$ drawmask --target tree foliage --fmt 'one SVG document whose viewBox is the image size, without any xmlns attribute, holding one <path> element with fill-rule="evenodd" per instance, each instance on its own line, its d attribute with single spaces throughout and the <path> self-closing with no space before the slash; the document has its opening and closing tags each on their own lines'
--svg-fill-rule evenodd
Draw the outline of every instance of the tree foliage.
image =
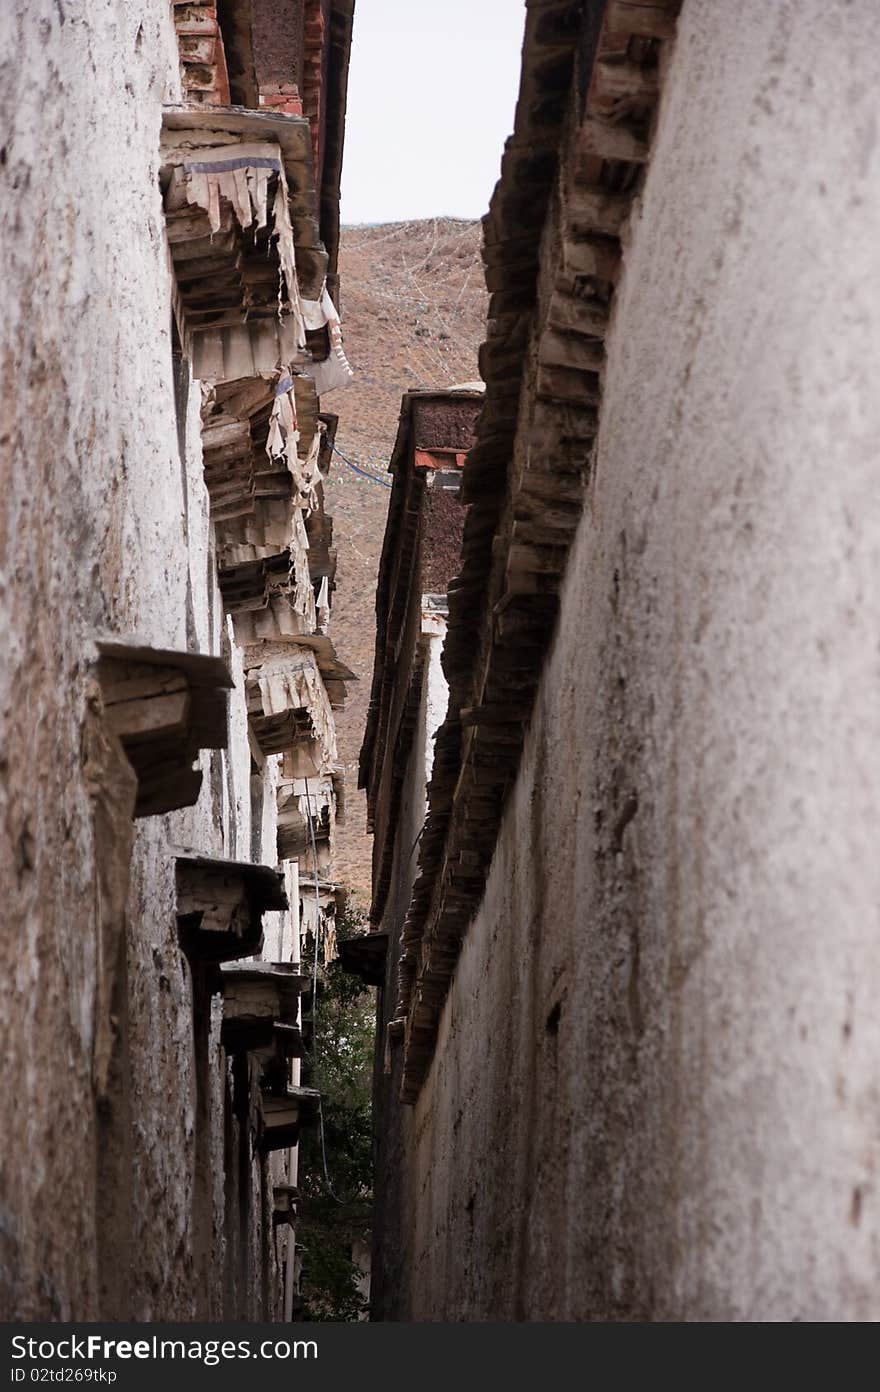
<svg viewBox="0 0 880 1392">
<path fill-rule="evenodd" d="M 375 1023 L 374 994 L 335 961 L 324 967 L 319 964 L 317 1010 L 313 1012 L 311 1048 L 303 1062 L 305 1081 L 322 1092 L 323 1152 L 320 1128 L 304 1129 L 300 1142 L 300 1194 L 297 1240 L 303 1246 L 302 1319 L 313 1321 L 352 1321 L 366 1316 L 366 1303 L 357 1285 L 362 1273 L 352 1256 L 353 1248 L 369 1249 L 371 1235 L 373 1166 L 371 1097 Z M 366 932 L 365 916 L 351 905 L 337 920 L 337 936 L 340 941 Z M 311 974 L 315 958 L 306 951 L 302 960 Z"/>
</svg>

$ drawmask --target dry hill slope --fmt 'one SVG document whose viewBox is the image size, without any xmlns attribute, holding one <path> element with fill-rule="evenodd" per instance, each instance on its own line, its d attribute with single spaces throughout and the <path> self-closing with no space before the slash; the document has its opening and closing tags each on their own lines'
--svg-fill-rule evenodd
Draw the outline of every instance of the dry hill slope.
<svg viewBox="0 0 880 1392">
<path fill-rule="evenodd" d="M 327 408 L 339 413 L 338 446 L 349 459 L 380 473 L 387 467 L 397 430 L 401 395 L 407 388 L 444 386 L 477 378 L 477 348 L 484 338 L 487 301 L 479 252 L 480 223 L 435 218 L 427 221 L 343 228 L 340 255 L 342 309 L 346 352 L 357 376 L 352 386 L 325 399 Z M 375 589 L 389 490 L 357 477 L 337 456 L 327 488 L 327 506 L 334 519 L 334 540 L 340 556 L 331 630 L 339 652 L 361 679 L 351 685 L 347 709 L 338 716 L 340 756 L 346 771 L 346 826 L 337 832 L 336 878 L 356 891 L 361 906 L 369 904 L 371 841 L 366 835 L 364 794 L 357 791 L 357 760 L 367 711 L 375 638 Z"/>
</svg>

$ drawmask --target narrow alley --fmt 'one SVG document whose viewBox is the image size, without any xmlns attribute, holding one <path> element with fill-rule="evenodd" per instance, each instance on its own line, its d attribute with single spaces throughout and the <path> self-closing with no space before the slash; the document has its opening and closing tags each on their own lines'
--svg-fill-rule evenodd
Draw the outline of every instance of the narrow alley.
<svg viewBox="0 0 880 1392">
<path fill-rule="evenodd" d="M 880 203 L 877 91 L 880 9 L 869 1 L 489 0 L 459 35 L 461 0 L 442 13 L 386 1 L 303 0 L 11 0 L 0 18 L 3 417 L 0 508 L 0 1033 L 0 1320 L 11 1323 L 426 1324 L 879 1320 L 880 861 L 873 840 L 880 807 L 880 491 L 877 487 Z M 476 147 L 497 126 L 493 189 Z"/>
</svg>

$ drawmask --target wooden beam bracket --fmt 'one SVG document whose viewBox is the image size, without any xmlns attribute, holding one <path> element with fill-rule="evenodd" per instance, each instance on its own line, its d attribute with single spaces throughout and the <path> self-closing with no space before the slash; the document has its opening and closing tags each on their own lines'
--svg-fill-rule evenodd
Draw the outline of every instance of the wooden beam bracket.
<svg viewBox="0 0 880 1392">
<path fill-rule="evenodd" d="M 108 729 L 118 738 L 138 779 L 134 817 L 157 815 L 191 805 L 198 799 L 202 774 L 191 766 L 202 749 L 222 749 L 227 747 L 227 692 L 234 684 L 221 658 L 186 652 L 166 651 L 110 639 L 97 641 L 98 658 L 96 668 Z"/>
</svg>

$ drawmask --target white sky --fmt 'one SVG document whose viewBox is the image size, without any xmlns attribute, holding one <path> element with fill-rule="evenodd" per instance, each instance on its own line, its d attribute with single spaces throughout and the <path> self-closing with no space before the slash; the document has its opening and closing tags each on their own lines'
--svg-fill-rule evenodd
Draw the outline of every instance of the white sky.
<svg viewBox="0 0 880 1392">
<path fill-rule="evenodd" d="M 485 213 L 498 174 L 504 141 L 512 131 L 525 17 L 524 0 L 356 0 L 348 95 L 341 206 L 343 223 L 400 221 L 442 215 L 475 218 Z"/>
</svg>

